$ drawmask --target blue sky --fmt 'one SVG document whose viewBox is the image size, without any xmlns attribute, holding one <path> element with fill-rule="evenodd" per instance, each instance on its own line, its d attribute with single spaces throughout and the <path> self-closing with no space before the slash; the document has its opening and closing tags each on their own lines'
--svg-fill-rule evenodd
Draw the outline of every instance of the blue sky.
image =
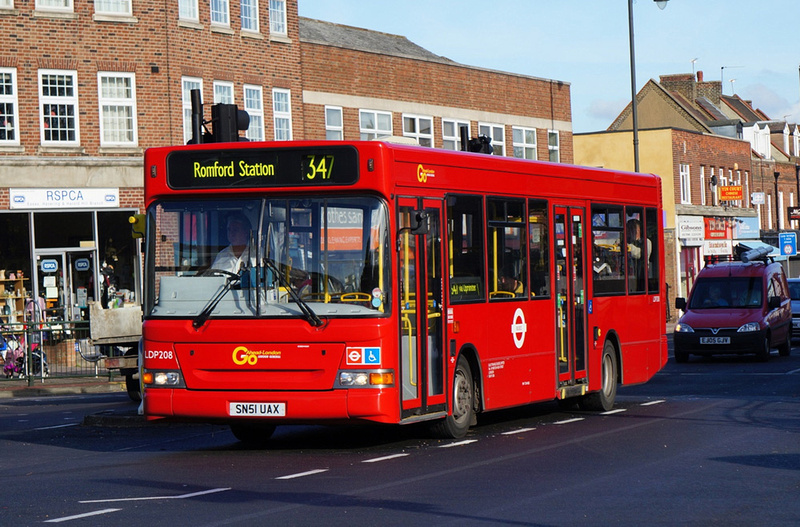
<svg viewBox="0 0 800 527">
<path fill-rule="evenodd" d="M 299 15 L 399 35 L 437 54 L 468 65 L 569 82 L 571 86 L 573 127 L 575 132 L 604 131 L 631 99 L 627 0 L 299 0 Z M 800 41 L 797 30 L 800 13 L 800 0 L 670 0 L 663 11 L 651 0 L 633 0 L 637 91 L 650 79 L 660 75 L 703 71 L 705 80 L 723 80 L 723 93 L 729 95 L 734 92 L 774 118 L 800 124 Z"/>
</svg>

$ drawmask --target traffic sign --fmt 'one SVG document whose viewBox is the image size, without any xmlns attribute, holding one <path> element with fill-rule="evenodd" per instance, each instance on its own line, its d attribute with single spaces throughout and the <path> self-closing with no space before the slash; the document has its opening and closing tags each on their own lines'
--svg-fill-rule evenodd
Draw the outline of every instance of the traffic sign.
<svg viewBox="0 0 800 527">
<path fill-rule="evenodd" d="M 797 253 L 797 240 L 795 232 L 786 232 L 784 233 L 779 233 L 779 242 L 780 254 L 783 256 L 795 256 Z"/>
</svg>

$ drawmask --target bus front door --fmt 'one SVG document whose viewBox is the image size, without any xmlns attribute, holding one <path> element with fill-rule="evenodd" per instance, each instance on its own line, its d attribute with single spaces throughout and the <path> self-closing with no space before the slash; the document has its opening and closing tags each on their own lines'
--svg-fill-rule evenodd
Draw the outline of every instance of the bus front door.
<svg viewBox="0 0 800 527">
<path fill-rule="evenodd" d="M 402 393 L 402 420 L 412 420 L 417 417 L 446 411 L 445 380 L 443 288 L 441 202 L 432 200 L 400 198 L 398 202 L 398 248 L 397 257 L 400 288 L 397 297 L 399 304 L 397 311 L 400 318 L 400 350 L 399 365 Z"/>
<path fill-rule="evenodd" d="M 554 211 L 554 260 L 556 267 L 556 345 L 558 382 L 562 397 L 580 394 L 581 387 L 585 388 L 587 380 L 586 365 L 587 340 L 586 325 L 586 306 L 584 241 L 583 208 L 577 207 L 555 206 Z"/>
</svg>

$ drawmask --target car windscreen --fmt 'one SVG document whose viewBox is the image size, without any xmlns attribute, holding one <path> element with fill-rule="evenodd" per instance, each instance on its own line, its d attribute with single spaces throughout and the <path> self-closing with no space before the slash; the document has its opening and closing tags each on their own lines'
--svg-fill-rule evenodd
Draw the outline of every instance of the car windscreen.
<svg viewBox="0 0 800 527">
<path fill-rule="evenodd" d="M 762 305 L 763 290 L 761 277 L 721 277 L 717 278 L 701 278 L 696 282 L 690 299 L 689 309 L 713 309 L 733 307 L 738 308 L 756 308 Z"/>
</svg>

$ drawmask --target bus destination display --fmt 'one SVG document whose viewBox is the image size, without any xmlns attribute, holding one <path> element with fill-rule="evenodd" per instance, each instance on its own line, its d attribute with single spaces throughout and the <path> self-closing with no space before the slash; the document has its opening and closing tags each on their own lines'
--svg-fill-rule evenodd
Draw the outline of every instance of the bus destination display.
<svg viewBox="0 0 800 527">
<path fill-rule="evenodd" d="M 192 150 L 173 151 L 167 155 L 167 181 L 170 187 L 176 189 L 217 188 L 260 188 L 265 187 L 351 185 L 358 181 L 358 153 L 354 147 L 344 146 L 327 148 L 263 149 Z"/>
</svg>

